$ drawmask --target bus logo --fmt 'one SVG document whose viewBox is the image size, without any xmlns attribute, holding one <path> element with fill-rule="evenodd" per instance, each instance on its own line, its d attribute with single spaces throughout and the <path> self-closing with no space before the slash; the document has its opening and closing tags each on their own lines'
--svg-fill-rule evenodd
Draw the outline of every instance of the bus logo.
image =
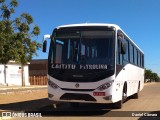
<svg viewBox="0 0 160 120">
<path fill-rule="evenodd" d="M 2 119 L 10 119 L 12 117 L 11 112 L 2 112 Z"/>
<path fill-rule="evenodd" d="M 76 88 L 79 88 L 80 85 L 77 83 L 75 85 Z"/>
</svg>

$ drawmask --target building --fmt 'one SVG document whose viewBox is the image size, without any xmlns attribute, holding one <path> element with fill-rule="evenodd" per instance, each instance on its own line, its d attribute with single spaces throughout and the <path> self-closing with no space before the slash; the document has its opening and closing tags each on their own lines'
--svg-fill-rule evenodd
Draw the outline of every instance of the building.
<svg viewBox="0 0 160 120">
<path fill-rule="evenodd" d="M 11 86 L 22 86 L 22 67 L 19 63 L 18 65 L 15 61 L 9 61 L 9 63 L 5 65 L 4 64 L 0 64 L 0 85 Z M 30 85 L 29 80 L 28 64 L 26 65 L 24 65 L 23 77 L 25 84 L 26 85 Z"/>
<path fill-rule="evenodd" d="M 48 60 L 46 59 L 37 59 L 35 60 L 31 60 L 30 63 L 24 66 L 24 73 L 23 71 L 24 78 L 23 78 L 25 82 L 25 86 L 32 85 L 47 85 L 47 74 Z M 0 64 L 0 85 L 10 86 L 14 86 L 14 85 L 18 86 L 22 86 L 22 72 L 21 65 L 14 62 L 15 61 L 11 61 L 6 65 Z M 6 70 L 6 74 L 5 76 L 5 72 Z"/>
</svg>

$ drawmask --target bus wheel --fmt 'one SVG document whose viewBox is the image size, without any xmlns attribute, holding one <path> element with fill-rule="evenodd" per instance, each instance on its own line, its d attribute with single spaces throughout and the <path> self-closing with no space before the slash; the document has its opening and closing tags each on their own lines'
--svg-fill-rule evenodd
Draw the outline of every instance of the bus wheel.
<svg viewBox="0 0 160 120">
<path fill-rule="evenodd" d="M 133 94 L 132 98 L 134 99 L 138 99 L 139 97 L 138 92 L 139 94 L 140 88 L 140 83 L 139 83 L 137 91 L 137 93 Z"/>
<path fill-rule="evenodd" d="M 123 90 L 122 101 L 123 104 L 127 99 L 127 90 L 125 90 L 127 89 Z"/>
<path fill-rule="evenodd" d="M 79 103 L 75 102 L 76 103 L 72 102 L 74 103 L 70 103 L 70 106 L 73 108 L 78 108 L 79 107 Z"/>
<path fill-rule="evenodd" d="M 122 104 L 127 100 L 127 86 L 125 85 L 123 89 L 122 96 L 122 100 L 119 101 L 115 103 L 115 107 L 118 109 L 121 109 L 122 108 Z"/>
<path fill-rule="evenodd" d="M 114 104 L 117 109 L 121 109 L 122 108 L 122 104 L 123 104 L 122 100 L 119 101 L 115 103 Z"/>
<path fill-rule="evenodd" d="M 124 100 L 123 101 L 124 97 L 124 92 L 122 92 L 122 100 L 119 101 L 115 103 L 115 107 L 118 109 L 121 109 L 122 107 L 123 102 Z"/>
</svg>

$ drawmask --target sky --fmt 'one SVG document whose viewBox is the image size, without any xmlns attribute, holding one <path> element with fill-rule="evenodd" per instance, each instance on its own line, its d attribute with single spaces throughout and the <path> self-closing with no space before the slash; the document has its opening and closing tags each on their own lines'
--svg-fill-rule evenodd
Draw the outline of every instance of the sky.
<svg viewBox="0 0 160 120">
<path fill-rule="evenodd" d="M 19 15 L 24 12 L 30 14 L 34 19 L 34 24 L 39 26 L 41 31 L 40 35 L 38 37 L 36 41 L 42 43 L 43 35 L 48 34 L 52 34 L 53 29 L 58 26 L 67 24 L 84 23 L 111 23 L 119 25 L 122 29 L 143 51 L 145 55 L 145 68 L 150 69 L 155 72 L 160 76 L 160 37 L 160 17 L 159 13 L 160 9 L 160 0 L 18 0 L 19 5 L 16 9 L 16 15 Z M 37 52 L 39 56 L 34 56 L 33 59 L 47 59 L 48 53 L 43 53 L 42 50 L 38 50 Z"/>
</svg>

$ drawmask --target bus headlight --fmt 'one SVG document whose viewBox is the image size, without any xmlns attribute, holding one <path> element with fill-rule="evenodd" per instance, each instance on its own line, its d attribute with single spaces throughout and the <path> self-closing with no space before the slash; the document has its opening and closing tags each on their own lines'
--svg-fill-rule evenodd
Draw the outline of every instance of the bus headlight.
<svg viewBox="0 0 160 120">
<path fill-rule="evenodd" d="M 102 91 L 106 89 L 107 89 L 112 85 L 113 81 L 110 81 L 106 83 L 97 88 L 98 90 Z"/>
<path fill-rule="evenodd" d="M 48 81 L 48 85 L 52 87 L 54 89 L 60 88 L 59 87 L 59 86 L 50 80 Z"/>
</svg>

